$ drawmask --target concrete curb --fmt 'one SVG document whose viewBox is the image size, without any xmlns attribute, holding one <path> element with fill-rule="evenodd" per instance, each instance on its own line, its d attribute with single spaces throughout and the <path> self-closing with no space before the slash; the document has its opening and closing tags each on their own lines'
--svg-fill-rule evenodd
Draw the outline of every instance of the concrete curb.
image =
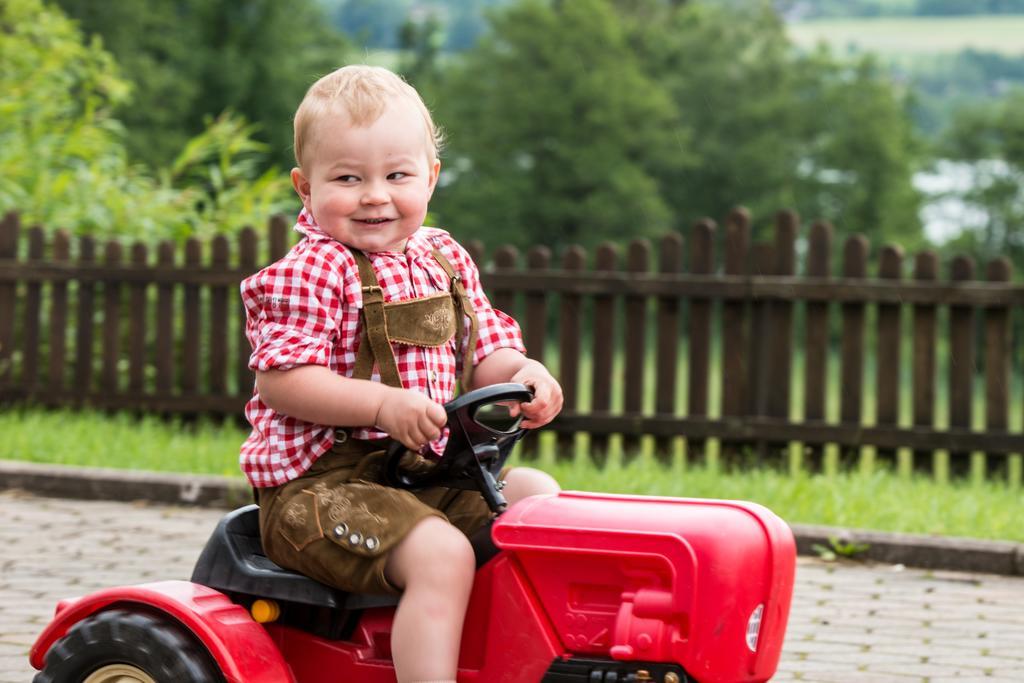
<svg viewBox="0 0 1024 683">
<path fill-rule="evenodd" d="M 1024 544 L 1005 541 L 994 541 L 970 538 L 934 536 L 794 524 L 792 528 L 797 542 L 798 555 L 817 555 L 814 545 L 829 547 L 831 539 L 837 539 L 845 543 L 863 544 L 867 548 L 855 556 L 860 559 L 920 568 L 1011 575 L 1024 575 Z"/>
<path fill-rule="evenodd" d="M 56 465 L 0 460 L 0 490 L 19 489 L 38 495 L 77 499 L 134 501 L 139 500 L 155 503 L 230 509 L 252 502 L 251 488 L 238 478 L 204 475 L 176 474 Z M 831 539 L 868 546 L 856 557 L 874 561 L 922 568 L 1010 575 L 1024 575 L 1024 544 L 967 538 L 931 536 L 796 524 L 791 526 L 796 538 L 798 554 L 816 556 L 815 545 L 829 546 Z"/>
<path fill-rule="evenodd" d="M 6 460 L 0 460 L 0 489 L 19 489 L 38 495 L 76 499 L 99 500 L 143 501 L 166 504 L 224 508 L 229 509 L 253 502 L 252 489 L 241 479 L 208 475 L 178 474 L 45 464 Z"/>
</svg>

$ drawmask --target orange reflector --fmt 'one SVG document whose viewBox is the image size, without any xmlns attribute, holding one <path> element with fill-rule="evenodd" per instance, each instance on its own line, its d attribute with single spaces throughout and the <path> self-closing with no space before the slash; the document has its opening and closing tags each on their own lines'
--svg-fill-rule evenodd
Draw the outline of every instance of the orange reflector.
<svg viewBox="0 0 1024 683">
<path fill-rule="evenodd" d="M 259 599 L 253 603 L 250 610 L 253 618 L 256 622 L 261 623 L 274 622 L 280 615 L 280 607 L 275 601 L 271 600 Z"/>
</svg>

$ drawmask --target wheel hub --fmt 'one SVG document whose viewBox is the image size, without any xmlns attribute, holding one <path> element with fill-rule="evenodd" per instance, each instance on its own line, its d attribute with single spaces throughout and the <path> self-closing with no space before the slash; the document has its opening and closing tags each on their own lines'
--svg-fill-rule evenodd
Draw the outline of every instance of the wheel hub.
<svg viewBox="0 0 1024 683">
<path fill-rule="evenodd" d="M 131 665 L 118 663 L 105 666 L 91 673 L 82 683 L 156 683 L 155 679 L 141 669 Z"/>
</svg>

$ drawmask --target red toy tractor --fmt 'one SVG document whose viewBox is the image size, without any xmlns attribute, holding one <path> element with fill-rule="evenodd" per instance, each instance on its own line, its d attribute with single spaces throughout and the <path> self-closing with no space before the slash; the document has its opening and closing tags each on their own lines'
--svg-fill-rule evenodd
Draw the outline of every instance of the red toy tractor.
<svg viewBox="0 0 1024 683">
<path fill-rule="evenodd" d="M 393 453 L 387 468 L 396 485 L 411 487 L 435 484 L 479 489 L 499 516 L 474 539 L 478 569 L 465 623 L 458 680 L 464 683 L 642 683 L 731 683 L 768 680 L 776 671 L 788 616 L 794 578 L 795 544 L 788 526 L 767 509 L 751 503 L 566 492 L 525 499 L 507 508 L 495 476 L 523 431 L 507 414 L 508 402 L 530 400 L 524 386 L 507 383 L 470 392 L 447 405 L 451 437 L 444 459 L 423 477 L 401 470 L 399 452 Z M 30 654 L 36 683 L 166 683 L 222 681 L 233 683 L 394 682 L 389 633 L 396 598 L 343 593 L 276 565 L 263 556 L 254 504 L 231 512 L 218 525 L 196 565 L 191 581 L 171 581 L 108 589 L 58 603 L 54 619 L 35 642 Z"/>
</svg>

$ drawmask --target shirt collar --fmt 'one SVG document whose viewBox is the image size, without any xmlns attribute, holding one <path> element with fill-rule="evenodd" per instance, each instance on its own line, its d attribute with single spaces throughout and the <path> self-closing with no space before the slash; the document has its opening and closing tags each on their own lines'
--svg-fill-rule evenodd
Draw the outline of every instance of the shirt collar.
<svg viewBox="0 0 1024 683">
<path fill-rule="evenodd" d="M 405 253 L 411 259 L 421 259 L 431 256 L 434 246 L 431 240 L 426 235 L 426 230 L 421 228 L 408 239 Z"/>
<path fill-rule="evenodd" d="M 308 238 L 315 241 L 330 240 L 332 238 L 320 229 L 312 215 L 304 207 L 299 214 L 293 229 Z"/>
<path fill-rule="evenodd" d="M 333 240 L 334 239 L 320 228 L 311 214 L 304 207 L 300 212 L 293 229 L 313 241 Z M 434 247 L 433 243 L 422 228 L 407 239 L 405 256 L 410 259 L 420 259 L 431 255 Z"/>
</svg>

